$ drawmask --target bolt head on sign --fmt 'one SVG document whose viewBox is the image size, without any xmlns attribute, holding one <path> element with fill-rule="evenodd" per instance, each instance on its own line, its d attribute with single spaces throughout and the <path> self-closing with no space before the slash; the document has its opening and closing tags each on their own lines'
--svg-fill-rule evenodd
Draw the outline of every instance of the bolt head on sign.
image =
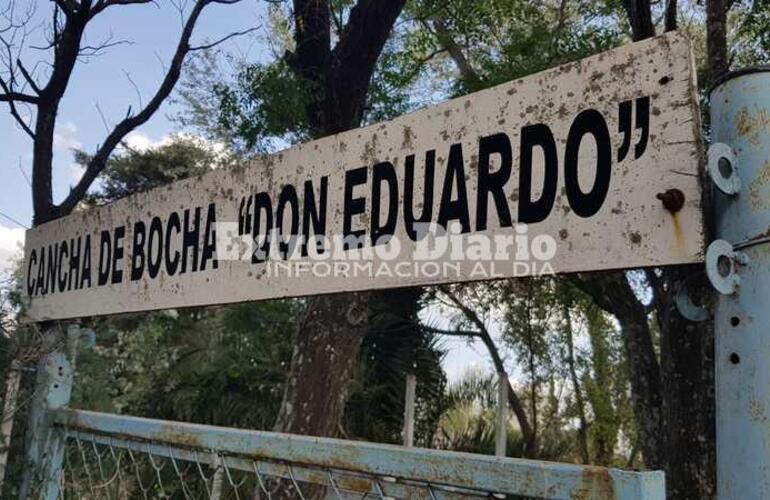
<svg viewBox="0 0 770 500">
<path fill-rule="evenodd" d="M 681 34 L 669 33 L 420 110 L 393 120 L 313 141 L 233 168 L 221 169 L 50 222 L 27 231 L 24 270 L 28 321 L 34 321 L 339 292 L 560 273 L 693 263 L 703 260 L 703 232 L 700 199 L 701 147 L 694 67 L 689 41 Z"/>
</svg>

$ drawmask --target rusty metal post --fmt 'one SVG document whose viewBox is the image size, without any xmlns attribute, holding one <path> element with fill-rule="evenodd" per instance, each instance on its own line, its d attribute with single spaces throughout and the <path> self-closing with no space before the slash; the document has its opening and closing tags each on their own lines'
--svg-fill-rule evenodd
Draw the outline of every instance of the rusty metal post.
<svg viewBox="0 0 770 500">
<path fill-rule="evenodd" d="M 766 498 L 770 495 L 770 238 L 770 79 L 770 70 L 755 68 L 731 73 L 722 78 L 711 91 L 712 146 L 709 151 L 709 173 L 714 184 L 714 217 L 717 241 L 710 246 L 707 255 L 707 270 L 714 286 L 720 292 L 715 313 L 716 424 L 718 496 L 720 500 Z"/>
</svg>

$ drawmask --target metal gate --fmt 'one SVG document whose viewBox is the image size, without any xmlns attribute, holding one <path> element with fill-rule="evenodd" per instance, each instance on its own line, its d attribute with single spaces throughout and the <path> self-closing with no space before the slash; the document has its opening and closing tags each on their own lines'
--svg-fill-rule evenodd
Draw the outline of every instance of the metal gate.
<svg viewBox="0 0 770 500">
<path fill-rule="evenodd" d="M 237 429 L 68 409 L 78 341 L 85 336 L 93 341 L 93 333 L 70 326 L 66 340 L 41 360 L 38 370 L 37 390 L 32 410 L 32 426 L 22 498 L 105 498 L 112 499 L 135 498 L 300 498 L 410 498 L 434 500 L 458 497 L 597 499 L 659 500 L 665 497 L 663 472 L 641 472 L 425 449 L 353 441 Z"/>
</svg>

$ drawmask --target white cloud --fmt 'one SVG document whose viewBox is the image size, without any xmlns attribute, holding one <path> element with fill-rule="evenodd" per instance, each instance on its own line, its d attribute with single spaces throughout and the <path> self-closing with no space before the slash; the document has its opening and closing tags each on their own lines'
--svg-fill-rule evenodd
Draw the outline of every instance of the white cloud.
<svg viewBox="0 0 770 500">
<path fill-rule="evenodd" d="M 79 164 L 75 163 L 71 163 L 66 166 L 66 173 L 68 178 L 73 181 L 76 182 L 80 180 L 85 171 L 85 167 Z"/>
<path fill-rule="evenodd" d="M 192 141 L 201 147 L 213 153 L 218 160 L 224 160 L 227 156 L 228 152 L 225 143 L 212 141 L 205 138 L 192 134 L 187 133 L 167 134 L 156 140 L 141 132 L 137 131 L 131 131 L 125 138 L 123 142 L 131 149 L 142 152 L 164 146 L 168 145 L 175 140 L 182 139 Z"/>
<path fill-rule="evenodd" d="M 123 142 L 131 149 L 141 151 L 145 151 L 161 144 L 160 143 L 153 141 L 149 136 L 137 131 L 133 131 L 126 135 Z"/>
<path fill-rule="evenodd" d="M 57 126 L 58 130 L 54 135 L 54 145 L 56 148 L 68 150 L 81 149 L 83 145 L 76 139 L 77 127 L 72 121 L 67 121 Z"/>
<path fill-rule="evenodd" d="M 21 255 L 24 241 L 24 229 L 20 228 L 11 228 L 0 225 L 0 275 L 9 272 L 14 260 Z"/>
</svg>

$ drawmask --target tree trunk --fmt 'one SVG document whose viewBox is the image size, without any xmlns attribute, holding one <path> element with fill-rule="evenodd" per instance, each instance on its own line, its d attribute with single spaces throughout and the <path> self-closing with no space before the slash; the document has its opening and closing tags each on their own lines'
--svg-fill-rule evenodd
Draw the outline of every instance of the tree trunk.
<svg viewBox="0 0 770 500">
<path fill-rule="evenodd" d="M 666 480 L 669 497 L 679 499 L 702 499 L 713 498 L 715 491 L 715 419 L 713 345 L 714 334 L 712 322 L 693 323 L 683 318 L 676 309 L 673 299 L 673 284 L 689 275 L 688 269 L 676 267 L 664 271 L 665 289 L 658 288 L 657 313 L 661 334 L 661 365 L 662 371 L 666 454 Z"/>
<path fill-rule="evenodd" d="M 357 0 L 333 50 L 330 46 L 331 40 L 330 6 L 328 0 L 294 0 L 294 16 L 296 53 L 290 55 L 288 62 L 295 72 L 315 86 L 315 97 L 306 110 L 308 122 L 319 136 L 334 134 L 357 127 L 361 124 L 369 86 L 378 59 L 394 24 L 404 6 L 405 0 Z M 275 427 L 276 431 L 323 436 L 334 436 L 338 434 L 351 375 L 358 359 L 359 349 L 367 328 L 369 293 L 360 292 L 316 297 L 308 300 L 307 311 L 299 323 L 286 391 Z"/>
<path fill-rule="evenodd" d="M 369 293 L 345 293 L 309 299 L 307 310 L 299 322 L 292 361 L 291 371 L 287 384 L 284 398 L 275 427 L 275 431 L 318 436 L 338 436 L 339 423 L 343 414 L 350 379 L 357 362 L 360 345 L 367 329 Z"/>
<path fill-rule="evenodd" d="M 665 469 L 665 444 L 661 438 L 663 434 L 663 410 L 660 368 L 653 345 L 651 332 L 645 308 L 638 300 L 626 277 L 624 272 L 581 274 L 574 282 L 577 286 L 590 295 L 598 306 L 613 315 L 619 321 L 626 357 L 628 361 L 632 401 L 639 434 L 639 447 L 648 468 L 657 469 Z"/>
<path fill-rule="evenodd" d="M 725 4 L 725 0 L 706 0 L 706 7 L 707 19 L 706 23 L 707 37 L 707 62 L 709 77 L 711 81 L 718 77 L 729 69 L 729 63 L 726 38 L 727 24 L 726 18 L 727 14 L 727 8 Z"/>
<path fill-rule="evenodd" d="M 623 0 L 623 5 L 627 14 L 632 32 L 632 37 L 634 41 L 638 41 L 655 36 L 655 29 L 652 18 L 651 5 L 650 0 Z"/>
<path fill-rule="evenodd" d="M 574 348 L 573 327 L 571 317 L 570 305 L 566 299 L 562 304 L 562 320 L 564 323 L 564 329 L 567 351 L 567 357 L 568 367 L 575 397 L 579 420 L 578 437 L 578 448 L 582 463 L 586 464 L 590 464 L 590 459 L 587 434 L 588 434 L 585 406 L 585 402 L 577 370 Z"/>
<path fill-rule="evenodd" d="M 442 291 L 450 300 L 466 317 L 477 329 L 476 337 L 480 338 L 485 345 L 489 353 L 495 368 L 496 373 L 506 372 L 503 361 L 489 331 L 484 323 L 478 315 L 459 298 L 446 287 L 441 287 Z M 508 398 L 509 404 L 517 418 L 522 435 L 525 442 L 525 448 L 524 453 L 525 457 L 534 458 L 537 453 L 537 436 L 535 430 L 531 425 L 521 400 L 514 390 L 507 377 L 508 387 Z"/>
<path fill-rule="evenodd" d="M 647 468 L 664 469 L 669 497 L 679 499 L 712 498 L 715 486 L 715 460 L 713 342 L 713 332 L 711 323 L 693 323 L 683 318 L 675 308 L 675 284 L 692 275 L 692 269 L 680 266 L 666 269 L 660 277 L 651 271 L 646 274 L 653 292 L 653 307 L 657 314 L 661 343 L 661 364 L 657 362 L 652 342 L 652 334 L 645 308 L 634 294 L 623 273 L 582 275 L 579 285 L 594 298 L 597 305 L 614 315 L 620 323 L 629 365 L 634 411 L 639 431 L 639 447 Z"/>
</svg>

